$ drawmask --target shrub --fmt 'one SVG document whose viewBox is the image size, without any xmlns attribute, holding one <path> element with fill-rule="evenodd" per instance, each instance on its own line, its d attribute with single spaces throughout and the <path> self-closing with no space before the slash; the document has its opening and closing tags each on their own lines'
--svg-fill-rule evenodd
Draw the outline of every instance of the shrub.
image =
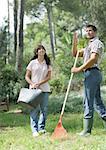
<svg viewBox="0 0 106 150">
<path fill-rule="evenodd" d="M 82 99 L 83 99 L 81 94 L 79 93 L 81 92 L 70 91 L 67 101 L 66 100 L 65 112 L 76 113 L 82 112 L 83 107 L 82 104 Z M 60 113 L 62 108 L 65 96 L 65 94 L 59 94 L 55 96 L 51 95 L 49 99 L 49 103 L 48 110 L 49 113 L 54 113 L 52 114 Z"/>
<path fill-rule="evenodd" d="M 18 74 L 14 69 L 13 67 L 9 65 L 5 65 L 5 67 L 1 69 L 0 76 L 0 97 L 3 98 L 7 98 L 5 97 L 9 96 L 9 100 L 11 101 L 15 101 L 17 100 L 18 92 L 19 94 L 19 89 L 25 84 L 23 78 L 22 80 L 21 76 L 18 76 Z"/>
<path fill-rule="evenodd" d="M 67 79 L 65 75 L 61 74 L 59 76 L 55 76 L 49 81 L 51 88 L 52 94 L 55 95 L 59 93 L 65 92 L 64 91 L 64 89 L 66 85 L 65 83 L 67 82 Z"/>
</svg>

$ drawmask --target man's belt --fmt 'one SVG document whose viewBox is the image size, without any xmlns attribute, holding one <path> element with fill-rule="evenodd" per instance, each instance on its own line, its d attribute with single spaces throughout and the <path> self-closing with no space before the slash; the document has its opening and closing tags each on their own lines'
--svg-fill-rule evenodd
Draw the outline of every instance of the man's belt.
<svg viewBox="0 0 106 150">
<path fill-rule="evenodd" d="M 94 69 L 99 70 L 99 68 L 97 67 L 91 67 L 93 68 L 88 68 L 84 71 L 86 72 L 87 71 L 96 70 Z"/>
</svg>

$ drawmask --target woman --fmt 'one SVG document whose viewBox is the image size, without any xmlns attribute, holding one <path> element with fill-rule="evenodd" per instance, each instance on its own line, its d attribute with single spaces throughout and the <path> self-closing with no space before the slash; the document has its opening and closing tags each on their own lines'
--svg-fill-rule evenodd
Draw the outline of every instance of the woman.
<svg viewBox="0 0 106 150">
<path fill-rule="evenodd" d="M 28 64 L 26 73 L 25 78 L 26 80 L 29 84 L 31 89 L 37 88 L 41 89 L 43 92 L 43 99 L 39 106 L 35 109 L 30 112 L 30 122 L 33 135 L 35 137 L 39 136 L 39 134 L 41 134 L 45 133 L 45 124 L 47 113 L 48 102 L 48 98 L 50 90 L 50 87 L 48 83 L 48 79 L 49 81 L 51 77 L 51 71 L 50 60 L 46 53 L 46 50 L 43 45 L 39 45 L 37 49 L 35 49 L 34 53 L 35 53 L 34 57 L 32 59 L 29 64 Z"/>
</svg>

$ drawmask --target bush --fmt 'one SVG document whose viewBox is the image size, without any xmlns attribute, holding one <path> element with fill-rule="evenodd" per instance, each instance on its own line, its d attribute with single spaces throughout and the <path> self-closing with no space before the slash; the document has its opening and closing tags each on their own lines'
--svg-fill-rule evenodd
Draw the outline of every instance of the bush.
<svg viewBox="0 0 106 150">
<path fill-rule="evenodd" d="M 66 80 L 66 76 L 62 74 L 61 74 L 57 77 L 52 78 L 50 81 L 49 81 L 51 89 L 53 95 L 57 95 L 56 94 L 64 92 L 64 87 L 65 89 L 66 83 L 65 85 L 67 78 Z"/>
<path fill-rule="evenodd" d="M 78 113 L 83 111 L 83 107 L 82 100 L 83 99 L 81 94 L 79 93 L 81 92 L 70 91 L 70 93 L 66 102 L 65 111 L 66 112 L 74 113 Z M 61 95 L 59 94 L 56 96 L 51 95 L 49 99 L 48 113 L 52 114 L 53 112 L 53 114 L 60 113 L 62 109 L 63 104 L 65 96 L 65 94 L 63 95 L 62 93 Z"/>
<path fill-rule="evenodd" d="M 18 74 L 14 69 L 13 67 L 9 65 L 5 65 L 5 66 L 2 70 L 1 68 L 0 77 L 0 96 L 2 99 L 7 97 L 8 96 L 9 96 L 9 100 L 12 101 L 16 101 L 17 99 L 18 94 L 21 87 L 25 84 L 23 78 L 22 80 L 21 76 L 18 76 Z"/>
<path fill-rule="evenodd" d="M 106 53 L 105 51 L 103 58 L 102 59 L 102 63 L 100 65 L 101 71 L 102 69 L 103 80 L 102 84 L 105 85 L 106 85 Z"/>
</svg>

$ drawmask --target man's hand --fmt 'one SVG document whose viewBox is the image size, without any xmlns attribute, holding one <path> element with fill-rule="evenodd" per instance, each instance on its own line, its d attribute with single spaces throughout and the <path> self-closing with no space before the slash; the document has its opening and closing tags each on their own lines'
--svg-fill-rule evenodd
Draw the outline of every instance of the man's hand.
<svg viewBox="0 0 106 150">
<path fill-rule="evenodd" d="M 77 49 L 78 39 L 77 34 L 78 33 L 74 32 L 73 38 L 72 51 L 72 55 L 75 57 L 77 53 Z"/>
<path fill-rule="evenodd" d="M 74 73 L 78 73 L 92 67 L 94 64 L 95 63 L 96 63 L 99 55 L 95 53 L 92 53 L 90 57 L 87 62 L 79 67 L 72 67 L 71 72 Z"/>
</svg>

